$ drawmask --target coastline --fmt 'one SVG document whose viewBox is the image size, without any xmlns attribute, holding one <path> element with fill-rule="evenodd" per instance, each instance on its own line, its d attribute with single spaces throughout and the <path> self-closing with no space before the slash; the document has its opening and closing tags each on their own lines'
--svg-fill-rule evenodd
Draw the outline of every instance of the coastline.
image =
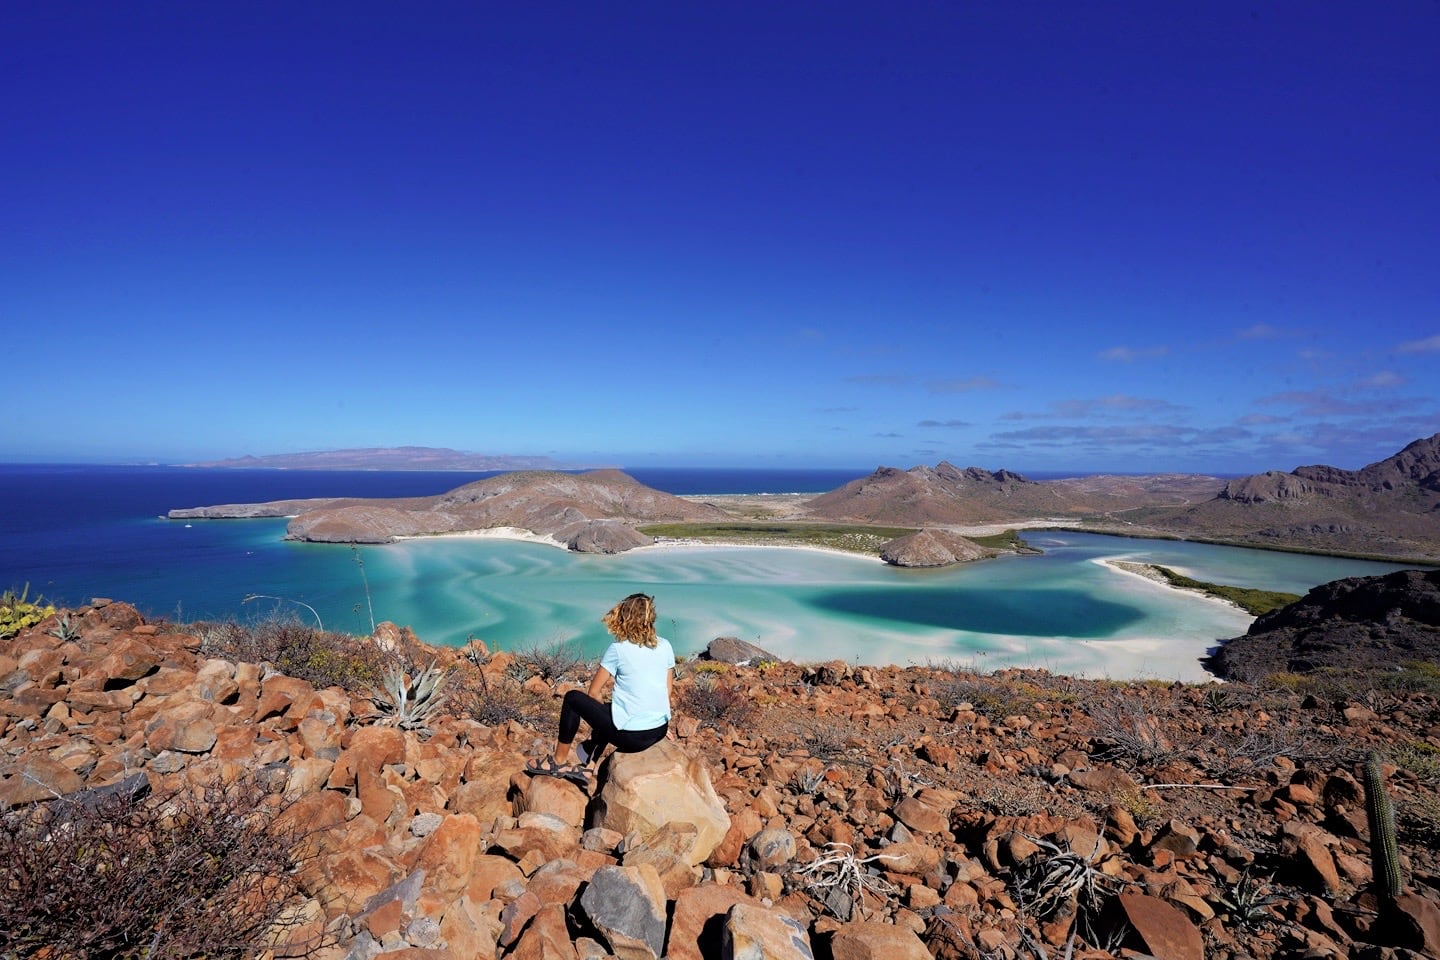
<svg viewBox="0 0 1440 960">
<path fill-rule="evenodd" d="M 1136 561 L 1129 561 L 1116 557 L 1093 558 L 1091 562 L 1104 566 L 1119 574 L 1149 583 L 1158 588 L 1183 594 L 1219 604 L 1253 617 L 1240 605 L 1230 600 L 1210 594 L 1200 590 L 1177 586 L 1153 571 L 1153 565 Z M 1176 568 L 1178 572 L 1185 572 Z"/>
</svg>

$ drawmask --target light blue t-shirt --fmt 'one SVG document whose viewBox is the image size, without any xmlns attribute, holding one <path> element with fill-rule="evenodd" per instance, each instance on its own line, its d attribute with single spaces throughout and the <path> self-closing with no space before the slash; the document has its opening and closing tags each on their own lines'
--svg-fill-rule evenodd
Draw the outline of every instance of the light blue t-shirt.
<svg viewBox="0 0 1440 960">
<path fill-rule="evenodd" d="M 660 726 L 670 720 L 670 706 L 667 677 L 675 662 L 671 643 L 659 636 L 654 649 L 625 641 L 613 641 L 601 657 L 600 665 L 614 677 L 614 686 L 611 698 L 612 720 L 618 730 L 649 730 Z"/>
</svg>

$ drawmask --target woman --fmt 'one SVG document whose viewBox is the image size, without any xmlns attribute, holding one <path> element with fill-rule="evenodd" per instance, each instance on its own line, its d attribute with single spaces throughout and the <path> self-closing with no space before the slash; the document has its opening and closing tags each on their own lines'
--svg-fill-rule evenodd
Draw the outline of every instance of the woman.
<svg viewBox="0 0 1440 960">
<path fill-rule="evenodd" d="M 666 737 L 671 712 L 674 654 L 670 642 L 656 634 L 654 598 L 639 592 L 626 597 L 601 619 L 615 639 L 605 651 L 586 692 L 571 690 L 563 699 L 554 754 L 541 761 L 530 760 L 525 767 L 528 774 L 557 776 L 588 785 L 591 765 L 597 761 L 607 745 L 614 744 L 618 753 L 640 752 Z M 589 725 L 590 738 L 577 748 L 574 743 L 582 719 Z M 610 702 L 599 699 L 613 678 L 614 686 Z"/>
</svg>

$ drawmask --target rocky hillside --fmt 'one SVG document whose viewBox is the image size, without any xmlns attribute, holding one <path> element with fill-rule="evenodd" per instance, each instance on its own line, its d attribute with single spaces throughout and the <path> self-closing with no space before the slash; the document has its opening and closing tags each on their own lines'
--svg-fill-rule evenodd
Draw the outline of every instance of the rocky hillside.
<svg viewBox="0 0 1440 960">
<path fill-rule="evenodd" d="M 1410 661 L 1440 664 L 1440 569 L 1427 571 L 1409 570 L 1376 577 L 1348 578 L 1316 586 L 1300 601 L 1257 618 L 1245 636 L 1223 642 L 1209 664 L 1221 677 L 1258 678 L 1281 672 L 1306 672 L 1319 669 L 1354 670 L 1380 664 L 1398 665 Z"/>
<path fill-rule="evenodd" d="M 1440 956 L 1440 685 L 1397 686 L 1385 696 L 1262 685 L 1191 686 L 1078 680 L 1034 671 L 979 674 L 952 667 L 855 669 L 846 664 L 681 664 L 674 741 L 607 764 L 595 786 L 522 775 L 524 758 L 542 753 L 553 729 L 508 708 L 522 695 L 547 704 L 586 673 L 552 675 L 507 652 L 428 650 L 405 631 L 383 624 L 375 642 L 411 665 L 436 659 L 448 673 L 446 706 L 426 718 L 343 686 L 324 687 L 218 651 L 212 630 L 147 623 L 128 605 L 97 600 L 0 642 L 0 844 L 11 843 L 0 865 L 0 954 L 32 955 L 25 921 L 92 936 L 117 901 L 154 919 L 131 935 L 175 938 L 188 931 L 126 898 L 132 885 L 75 880 L 83 899 L 43 916 L 53 890 L 26 887 L 127 841 L 123 829 L 101 844 L 83 842 L 92 823 L 152 824 L 159 845 L 180 826 L 217 839 L 239 830 L 256 852 L 277 836 L 294 865 L 256 878 L 244 870 L 222 874 L 267 894 L 209 900 L 197 918 L 270 904 L 274 955 L 385 960 L 634 958 L 804 960 L 1165 957 L 1169 960 Z M 1384 786 L 1397 811 L 1404 894 L 1393 901 L 1374 893 L 1360 761 L 1371 750 L 1383 755 Z M 248 780 L 265 786 L 224 817 L 189 819 L 184 798 L 200 790 L 215 810 L 217 785 Z M 187 869 L 188 883 L 224 855 L 211 839 L 154 869 Z M 302 663 L 335 666 L 313 647 Z"/>
<path fill-rule="evenodd" d="M 1413 442 L 1393 456 L 1352 472 L 1328 466 L 1302 466 L 1288 473 L 1273 471 L 1233 480 L 1211 501 L 1146 521 L 1161 529 L 1255 545 L 1300 548 L 1324 552 L 1382 556 L 1440 563 L 1440 434 Z"/>
<path fill-rule="evenodd" d="M 387 542 L 399 537 L 421 536 L 510 527 L 553 538 L 580 552 L 615 553 L 652 541 L 632 528 L 634 523 L 721 520 L 728 515 L 714 506 L 676 497 L 642 485 L 624 473 L 610 469 L 577 474 L 548 471 L 514 472 L 470 483 L 432 498 L 286 501 L 275 503 L 171 510 L 171 519 L 295 515 L 287 529 L 287 538 L 314 542 L 355 543 Z"/>
</svg>

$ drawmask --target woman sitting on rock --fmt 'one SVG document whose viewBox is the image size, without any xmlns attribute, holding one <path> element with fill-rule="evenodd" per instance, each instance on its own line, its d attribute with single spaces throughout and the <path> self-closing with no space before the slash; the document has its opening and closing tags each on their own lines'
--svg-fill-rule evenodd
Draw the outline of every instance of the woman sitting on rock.
<svg viewBox="0 0 1440 960">
<path fill-rule="evenodd" d="M 619 753 L 641 752 L 666 737 L 671 712 L 674 654 L 670 642 L 656 634 L 654 598 L 640 592 L 626 597 L 601 619 L 615 639 L 604 652 L 586 692 L 571 690 L 563 699 L 556 744 L 553 754 L 542 761 L 530 760 L 525 767 L 528 774 L 562 777 L 584 785 L 589 783 L 590 769 L 607 746 L 613 744 Z M 573 744 L 583 719 L 590 729 L 590 738 L 578 746 Z M 610 702 L 600 700 L 606 686 L 613 678 L 614 684 Z"/>
</svg>

